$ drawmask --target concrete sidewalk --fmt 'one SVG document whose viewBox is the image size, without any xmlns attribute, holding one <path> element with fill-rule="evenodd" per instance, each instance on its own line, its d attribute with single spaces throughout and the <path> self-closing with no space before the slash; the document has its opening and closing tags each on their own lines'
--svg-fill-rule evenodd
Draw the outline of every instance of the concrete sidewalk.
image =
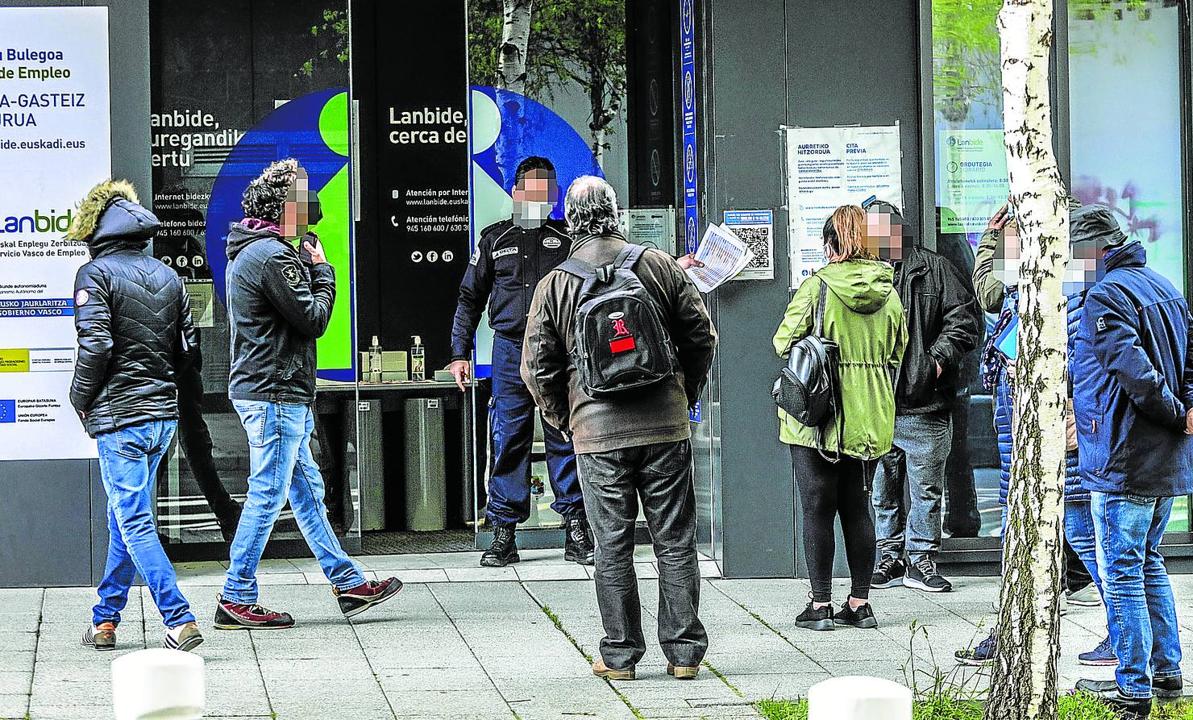
<svg viewBox="0 0 1193 720">
<path fill-rule="evenodd" d="M 931 595 L 901 588 L 874 592 L 873 599 L 881 626 L 876 632 L 845 629 L 818 634 L 794 628 L 794 618 L 805 603 L 809 585 L 799 580 L 719 580 L 715 564 L 706 560 L 701 613 L 712 641 L 706 667 L 694 682 L 669 679 L 658 647 L 653 645 L 638 667 L 638 681 L 610 683 L 591 677 L 589 663 L 602 635 L 592 584 L 583 568 L 561 562 L 559 551 L 524 551 L 522 564 L 501 570 L 479 569 L 476 553 L 363 557 L 360 562 L 381 577 L 397 573 L 408 585 L 398 598 L 350 622 L 343 620 L 313 560 L 268 561 L 263 566 L 261 603 L 293 613 L 299 625 L 290 631 L 218 632 L 209 621 L 224 570 L 217 562 L 182 566 L 182 588 L 194 605 L 207 641 L 197 650 L 207 661 L 208 717 L 304 719 L 327 718 L 635 718 L 705 718 L 754 717 L 754 700 L 802 696 L 813 683 L 834 675 L 867 674 L 907 683 L 913 651 L 917 671 L 952 670 L 952 651 L 985 637 L 998 587 L 995 578 L 956 578 L 955 593 Z M 113 654 L 100 654 L 79 645 L 95 596 L 91 588 L 0 590 L 0 624 L 6 641 L 0 651 L 0 718 L 110 718 L 110 661 L 121 653 L 161 643 L 161 622 L 145 589 L 134 592 Z M 1104 632 L 1102 609 L 1072 608 L 1063 622 L 1062 684 L 1070 688 L 1078 677 L 1112 678 L 1111 668 L 1078 669 L 1075 653 L 1093 648 Z M 651 637 L 658 590 L 648 549 L 642 548 L 639 569 L 647 638 Z M 1193 576 L 1175 576 L 1187 659 L 1193 652 Z M 957 678 L 984 681 L 966 669 Z M 835 592 L 843 600 L 848 588 L 842 581 Z"/>
</svg>

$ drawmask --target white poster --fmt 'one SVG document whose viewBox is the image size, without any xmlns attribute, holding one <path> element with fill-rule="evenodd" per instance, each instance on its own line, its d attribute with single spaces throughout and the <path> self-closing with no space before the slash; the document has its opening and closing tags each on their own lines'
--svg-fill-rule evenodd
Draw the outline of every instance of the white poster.
<svg viewBox="0 0 1193 720">
<path fill-rule="evenodd" d="M 938 204 L 941 209 L 940 230 L 944 233 L 982 233 L 991 217 L 1008 200 L 1009 184 L 1003 129 L 962 129 L 957 130 L 942 130 L 938 135 L 938 146 L 942 153 L 937 192 Z"/>
<path fill-rule="evenodd" d="M 108 38 L 108 13 L 105 7 L 0 8 L 0 196 L 0 460 L 96 458 L 95 444 L 86 435 L 68 399 L 76 351 L 74 324 L 73 283 L 77 269 L 89 259 L 85 247 L 62 239 L 72 219 L 74 206 L 94 184 L 111 176 Z"/>
<path fill-rule="evenodd" d="M 903 208 L 899 127 L 893 126 L 865 127 L 785 128 L 788 206 L 790 211 L 789 244 L 792 290 L 825 263 L 822 238 L 823 224 L 836 208 L 845 204 L 860 204 L 872 196 Z"/>
</svg>

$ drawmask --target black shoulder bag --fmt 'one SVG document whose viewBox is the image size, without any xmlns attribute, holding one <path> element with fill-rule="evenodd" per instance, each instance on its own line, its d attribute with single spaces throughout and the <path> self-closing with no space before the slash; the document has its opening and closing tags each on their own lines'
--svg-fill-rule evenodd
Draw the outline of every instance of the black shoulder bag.
<svg viewBox="0 0 1193 720">
<path fill-rule="evenodd" d="M 844 416 L 839 377 L 839 345 L 824 337 L 823 322 L 828 286 L 821 280 L 813 331 L 791 346 L 787 366 L 782 369 L 772 388 L 772 396 L 777 406 L 801 424 L 817 430 L 817 449 L 825 460 L 836 463 L 843 454 Z M 838 426 L 836 457 L 830 457 L 824 453 L 827 429 L 835 418 Z"/>
</svg>

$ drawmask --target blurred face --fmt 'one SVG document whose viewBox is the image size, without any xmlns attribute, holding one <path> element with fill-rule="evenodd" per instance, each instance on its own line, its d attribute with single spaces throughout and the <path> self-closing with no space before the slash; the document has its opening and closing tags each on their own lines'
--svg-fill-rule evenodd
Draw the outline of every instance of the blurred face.
<svg viewBox="0 0 1193 720">
<path fill-rule="evenodd" d="M 994 274 L 1004 285 L 1016 287 L 1019 283 L 1019 274 L 1021 262 L 1021 243 L 1016 223 L 1010 223 L 1003 230 L 995 247 Z"/>
<path fill-rule="evenodd" d="M 1102 257 L 1104 253 L 1092 242 L 1084 242 L 1073 246 L 1070 260 L 1066 267 L 1063 283 L 1063 292 L 1067 297 L 1087 291 L 1105 275 L 1105 267 Z"/>
<path fill-rule="evenodd" d="M 554 173 L 545 169 L 535 169 L 527 172 L 513 189 L 512 198 L 514 202 L 513 217 L 516 224 L 525 227 L 537 227 L 542 225 L 549 217 L 559 198 L 559 189 Z"/>
<path fill-rule="evenodd" d="M 309 180 L 305 170 L 300 168 L 294 182 L 288 190 L 282 216 L 281 229 L 284 237 L 291 238 L 301 238 L 307 233 L 311 223 L 309 203 L 310 194 L 309 189 Z"/>
<path fill-rule="evenodd" d="M 902 261 L 904 257 L 905 228 L 899 218 L 888 210 L 877 208 L 872 208 L 866 212 L 866 223 L 865 246 L 868 253 L 885 261 L 893 263 Z"/>
</svg>

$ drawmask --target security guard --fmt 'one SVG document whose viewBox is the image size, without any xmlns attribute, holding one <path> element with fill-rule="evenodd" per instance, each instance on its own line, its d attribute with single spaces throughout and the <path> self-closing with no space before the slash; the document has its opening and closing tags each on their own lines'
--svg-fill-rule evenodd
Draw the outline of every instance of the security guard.
<svg viewBox="0 0 1193 720">
<path fill-rule="evenodd" d="M 453 359 L 450 369 L 462 391 L 469 378 L 473 339 L 486 302 L 494 334 L 492 353 L 492 398 L 490 414 L 492 437 L 491 471 L 488 490 L 487 519 L 494 532 L 492 546 L 481 556 L 481 566 L 500 567 L 520 560 L 515 538 L 516 524 L 527 521 L 530 513 L 530 465 L 535 405 L 519 374 L 527 314 L 538 281 L 568 257 L 571 241 L 562 222 L 548 218 L 560 195 L 553 165 L 544 157 L 528 157 L 518 165 L 512 195 L 514 203 L 513 217 L 485 228 L 462 282 L 452 330 Z M 585 514 L 572 443 L 557 430 L 544 423 L 546 458 L 555 499 L 550 508 L 564 517 L 566 534 L 565 559 L 590 566 L 594 561 L 594 545 Z"/>
</svg>

